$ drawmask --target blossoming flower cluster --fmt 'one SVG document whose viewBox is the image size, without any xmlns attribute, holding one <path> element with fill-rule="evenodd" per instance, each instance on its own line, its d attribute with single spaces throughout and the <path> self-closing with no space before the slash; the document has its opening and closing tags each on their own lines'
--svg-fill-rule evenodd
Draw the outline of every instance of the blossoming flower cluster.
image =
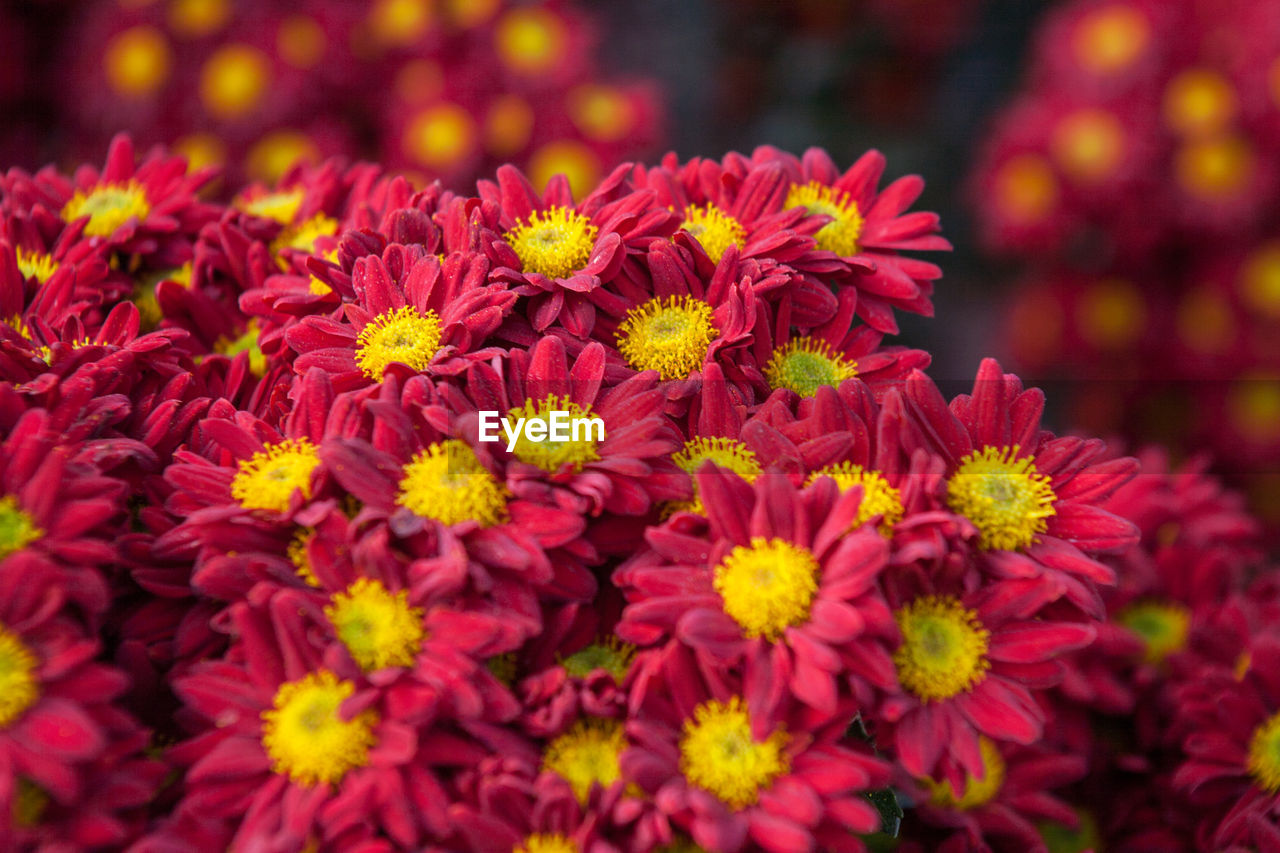
<svg viewBox="0 0 1280 853">
<path fill-rule="evenodd" d="M 399 0 L 355 3 L 333 0 L 250 2 L 246 0 L 156 0 L 133 2 L 76 0 L 62 4 L 63 31 L 47 38 L 74 51 L 60 51 L 53 66 L 30 77 L 51 81 L 44 103 L 56 104 L 55 131 L 65 136 L 62 157 L 100 151 L 115 130 L 127 126 L 138 140 L 167 143 L 197 164 L 226 164 L 229 177 L 274 181 L 298 159 L 316 163 L 331 154 L 363 152 L 388 165 L 461 186 L 507 161 L 523 164 L 540 187 L 553 173 L 564 172 L 581 195 L 598 181 L 604 166 L 649 150 L 659 137 L 662 112 L 655 88 L 649 82 L 606 82 L 596 67 L 594 22 L 580 3 L 556 0 L 543 2 Z M 38 51 L 29 63 L 45 59 Z"/>
<path fill-rule="evenodd" d="M 899 832 L 902 850 L 1049 850 L 1091 832 L 1118 842 L 1187 825 L 1213 847 L 1270 844 L 1280 783 L 1268 576 L 1255 574 L 1256 528 L 1234 498 L 1198 470 L 1122 456 L 1098 440 L 1056 436 L 1042 425 L 1043 395 L 987 360 L 967 393 L 948 401 L 925 373 L 929 355 L 891 343 L 899 312 L 928 314 L 939 268 L 919 255 L 948 248 L 935 215 L 911 209 L 924 184 L 917 176 L 884 181 L 885 158 L 871 151 L 843 172 L 822 150 L 620 165 L 581 198 L 560 175 L 541 193 L 512 165 L 466 194 L 413 185 L 370 164 L 296 167 L 277 183 L 245 186 L 227 206 L 199 201 L 212 175 L 158 149 L 139 157 L 120 136 L 101 169 L 8 171 L 0 190 L 0 821 L 18 849 L 479 851 L 570 852 L 861 850 Z M 556 441 L 479 442 L 479 421 L 490 414 L 547 424 L 562 412 L 602 420 L 605 432 Z M 1131 793 L 1095 803 L 1102 779 Z"/>
<path fill-rule="evenodd" d="M 1075 402 L 1077 422 L 1099 430 L 1160 437 L 1184 448 L 1212 447 L 1224 466 L 1236 471 L 1274 470 L 1280 456 L 1280 355 L 1275 344 L 1280 315 L 1280 248 L 1275 227 L 1280 207 L 1280 33 L 1273 3 L 1249 0 L 1209 4 L 1136 0 L 1073 0 L 1053 8 L 1039 30 L 1025 88 L 1000 114 L 973 179 L 975 208 L 989 247 L 1031 262 L 1008 315 L 1007 345 L 1020 365 L 1040 376 L 1051 374 L 1114 380 L 1090 383 Z M 1258 510 L 1280 520 L 1274 498 L 1264 507 L 1261 496 L 1275 492 L 1276 478 L 1251 475 L 1247 484 L 1259 494 Z"/>
</svg>

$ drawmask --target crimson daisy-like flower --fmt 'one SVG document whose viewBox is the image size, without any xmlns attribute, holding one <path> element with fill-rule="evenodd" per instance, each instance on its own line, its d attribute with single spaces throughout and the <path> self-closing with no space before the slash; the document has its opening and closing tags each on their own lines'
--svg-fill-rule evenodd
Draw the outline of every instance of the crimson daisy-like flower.
<svg viewBox="0 0 1280 853">
<path fill-rule="evenodd" d="M 974 525 L 983 570 L 996 578 L 1046 577 L 1076 608 L 1097 619 L 1104 613 L 1098 587 L 1115 584 L 1114 570 L 1096 560 L 1097 555 L 1121 552 L 1139 539 L 1134 524 L 1101 508 L 1101 502 L 1138 472 L 1136 459 L 1113 457 L 1103 441 L 1056 436 L 1040 427 L 1045 396 L 1037 389 L 1024 390 L 1017 376 L 1002 373 L 997 362 L 987 358 L 979 368 L 972 394 L 958 396 L 948 405 L 935 384 L 918 370 L 909 377 L 903 394 L 892 394 L 885 402 L 891 418 L 901 421 L 901 443 L 906 454 L 922 447 L 946 461 L 947 479 L 937 498 L 941 504 Z"/>
<path fill-rule="evenodd" d="M 1220 849 L 1234 845 L 1261 850 L 1279 849 L 1280 839 L 1280 639 L 1269 626 L 1265 633 L 1254 635 L 1246 650 L 1244 670 L 1205 666 L 1175 692 L 1185 757 L 1172 782 L 1190 797 L 1201 816 L 1196 840 L 1204 848 Z"/>
<path fill-rule="evenodd" d="M 624 163 L 578 204 L 574 203 L 567 179 L 562 174 L 552 178 L 541 197 L 518 169 L 509 165 L 498 168 L 497 182 L 479 181 L 480 199 L 496 206 L 495 217 L 485 225 L 501 234 L 486 242 L 486 252 L 494 262 L 493 279 L 508 282 L 515 293 L 528 298 L 528 317 L 535 331 L 542 332 L 557 322 L 577 338 L 587 338 L 595 324 L 595 309 L 590 294 L 617 274 L 628 254 L 652 239 L 669 236 L 674 227 L 674 216 L 654 204 L 653 192 L 633 189 L 627 181 L 632 166 Z"/>
<path fill-rule="evenodd" d="M 934 264 L 903 255 L 904 251 L 950 250 L 951 244 L 939 235 L 938 215 L 926 212 L 907 212 L 924 188 L 923 178 L 913 175 L 896 179 L 881 190 L 878 186 L 887 162 L 879 151 L 868 151 L 842 174 L 825 150 L 809 148 L 801 158 L 765 145 L 754 152 L 749 164 L 756 168 L 769 162 L 782 165 L 789 185 L 781 205 L 783 209 L 803 208 L 809 216 L 825 217 L 826 221 L 814 235 L 817 249 L 842 262 L 833 270 L 823 270 L 842 284 L 856 288 L 858 316 L 874 329 L 895 334 L 898 329 L 893 309 L 931 315 L 933 282 L 941 276 L 941 270 Z M 739 168 L 732 154 L 726 158 L 726 169 Z"/>
<path fill-rule="evenodd" d="M 875 832 L 881 825 L 880 815 L 864 794 L 888 783 L 889 766 L 844 738 L 853 717 L 852 710 L 823 722 L 816 721 L 802 704 L 787 701 L 765 712 L 751 697 L 751 690 L 725 672 L 702 668 L 688 651 L 675 642 L 648 657 L 638 677 L 646 683 L 642 704 L 625 725 L 631 745 L 621 756 L 622 775 L 650 796 L 670 840 L 670 826 L 683 830 L 704 850 L 729 853 L 757 847 L 774 853 L 812 849 L 861 851 L 865 849 L 855 834 Z"/>
<path fill-rule="evenodd" d="M 0 670 L 3 674 L 3 689 L 0 693 L 0 824 L 6 839 L 25 847 L 69 845 L 76 848 L 127 843 L 138 828 L 139 811 L 156 792 L 163 769 L 160 764 L 139 759 L 148 737 L 133 718 L 114 705 L 127 688 L 124 673 L 95 661 L 101 648 L 68 613 L 68 597 L 63 583 L 46 571 L 35 552 L 21 551 L 0 561 Z M 133 775 L 131 781 L 119 777 L 123 768 Z"/>
<path fill-rule="evenodd" d="M 980 737 L 1028 745 L 1040 739 L 1046 714 L 1030 691 L 1053 685 L 1061 675 L 1055 658 L 1093 642 L 1095 631 L 1091 624 L 1037 618 L 1044 607 L 1060 595 L 1061 588 L 1046 578 L 1023 578 L 992 581 L 969 593 L 935 587 L 918 568 L 900 570 L 886 581 L 886 593 L 900 636 L 892 655 L 899 687 L 879 705 L 875 734 L 878 745 L 890 751 L 913 777 L 931 776 L 938 769 L 955 774 L 953 789 L 962 789 L 964 772 L 978 778 L 984 774 Z"/>
<path fill-rule="evenodd" d="M 441 375 L 457 375 L 472 361 L 489 357 L 499 352 L 486 343 L 515 304 L 516 294 L 499 284 L 487 283 L 488 263 L 481 255 L 452 255 L 443 262 L 411 246 L 392 245 L 381 255 L 358 259 L 352 274 L 357 301 L 343 306 L 343 319 L 311 315 L 286 331 L 286 343 L 298 354 L 294 369 L 301 373 L 318 366 L 331 376 L 336 390 L 343 391 L 380 382 L 390 365 L 404 365 L 412 371 Z"/>
<path fill-rule="evenodd" d="M 101 322 L 102 305 L 110 307 L 130 290 L 131 282 L 125 274 L 110 270 L 105 248 L 83 237 L 82 224 L 65 225 L 60 221 L 51 225 L 30 215 L 9 215 L 0 227 L 0 322 L 10 322 L 29 313 L 40 317 L 50 324 L 59 325 L 70 315 L 77 314 L 91 329 Z"/>
<path fill-rule="evenodd" d="M 185 158 L 167 156 L 163 149 L 154 149 L 139 163 L 136 159 L 133 144 L 128 135 L 120 134 L 111 141 L 103 170 L 82 166 L 72 178 L 67 178 L 50 165 L 32 175 L 16 169 L 9 172 L 2 183 L 5 214 L 29 211 L 44 218 L 55 214 L 68 225 L 84 220 L 83 237 L 103 241 L 117 252 L 142 255 L 150 267 L 159 269 L 178 266 L 190 255 L 191 237 L 217 216 L 216 207 L 197 199 L 197 193 L 217 172 L 208 168 L 189 173 Z"/>
<path fill-rule="evenodd" d="M 896 631 L 876 581 L 888 562 L 888 544 L 876 529 L 855 529 L 864 492 L 857 487 L 841 493 L 828 477 L 799 492 L 782 473 L 767 470 L 752 484 L 711 466 L 695 474 L 707 519 L 707 532 L 701 536 L 673 527 L 653 529 L 645 535 L 648 548 L 614 572 L 614 580 L 630 602 L 616 630 L 622 639 L 647 647 L 674 636 L 710 661 L 745 664 L 752 703 L 766 714 L 790 695 L 825 715 L 837 713 L 843 684 L 853 676 L 855 694 L 865 702 L 870 694 L 863 681 L 885 690 L 893 685 L 892 663 L 886 646 Z"/>
</svg>

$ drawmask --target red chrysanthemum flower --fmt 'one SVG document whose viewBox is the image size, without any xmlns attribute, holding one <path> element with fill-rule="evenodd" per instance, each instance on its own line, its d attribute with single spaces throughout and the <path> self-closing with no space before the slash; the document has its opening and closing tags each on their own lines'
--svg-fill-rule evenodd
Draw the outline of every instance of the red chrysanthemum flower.
<svg viewBox="0 0 1280 853">
<path fill-rule="evenodd" d="M 896 630 L 877 583 L 888 561 L 888 544 L 876 529 L 858 529 L 864 491 L 857 487 L 841 493 L 828 477 L 799 492 L 779 471 L 767 470 L 752 484 L 711 466 L 695 474 L 708 523 L 705 534 L 672 525 L 647 532 L 647 548 L 614 572 L 614 580 L 630 602 L 616 631 L 623 639 L 646 647 L 673 637 L 693 647 L 707 662 L 734 663 L 744 659 L 752 704 L 766 715 L 790 694 L 825 716 L 837 713 L 846 681 L 852 681 L 855 696 L 864 703 L 870 699 L 868 684 L 886 690 L 894 684 L 888 645 Z"/>
<path fill-rule="evenodd" d="M 778 703 L 766 714 L 752 697 L 749 683 L 745 688 L 727 673 L 700 670 L 693 657 L 675 643 L 649 657 L 642 678 L 648 683 L 641 710 L 627 722 L 626 733 L 632 744 L 621 756 L 622 775 L 650 796 L 661 818 L 689 834 L 703 850 L 732 853 L 755 846 L 773 853 L 807 849 L 864 850 L 854 835 L 873 832 L 881 826 L 880 815 L 864 794 L 888 782 L 888 765 L 844 740 L 853 712 L 818 723 L 798 703 Z"/>
<path fill-rule="evenodd" d="M 294 367 L 299 374 L 318 366 L 331 375 L 335 389 L 342 391 L 381 381 L 390 365 L 404 365 L 412 371 L 440 375 L 457 375 L 472 361 L 498 354 L 489 339 L 511 310 L 517 296 L 499 284 L 485 283 L 489 263 L 479 255 L 453 255 L 442 262 L 413 247 L 391 245 L 381 256 L 370 256 L 357 260 L 352 276 L 357 301 L 342 306 L 344 322 L 331 317 L 309 316 L 288 330 L 285 341 L 298 355 Z"/>
</svg>

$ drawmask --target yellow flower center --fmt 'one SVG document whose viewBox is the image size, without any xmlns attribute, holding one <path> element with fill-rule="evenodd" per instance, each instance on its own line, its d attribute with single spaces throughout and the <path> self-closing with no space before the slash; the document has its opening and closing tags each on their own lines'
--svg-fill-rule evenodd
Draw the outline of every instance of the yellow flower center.
<svg viewBox="0 0 1280 853">
<path fill-rule="evenodd" d="M 497 53 L 504 63 L 514 70 L 526 74 L 542 74 L 548 72 L 564 57 L 568 38 L 565 23 L 550 10 L 535 6 L 514 8 L 504 14 L 496 23 L 494 33 L 494 45 Z"/>
<path fill-rule="evenodd" d="M 691 205 L 685 209 L 682 230 L 696 238 L 712 261 L 718 264 L 725 252 L 731 245 L 735 245 L 740 249 L 745 246 L 746 231 L 740 223 L 712 203 L 705 206 Z"/>
<path fill-rule="evenodd" d="M 339 714 L 340 705 L 355 692 L 353 682 L 340 680 L 329 670 L 321 670 L 280 686 L 274 698 L 273 709 L 262 712 L 262 742 L 276 772 L 303 786 L 338 783 L 349 770 L 367 765 L 369 748 L 377 743 L 372 730 L 379 720 L 375 711 L 366 710 L 349 719 L 343 719 Z"/>
<path fill-rule="evenodd" d="M 526 837 L 513 851 L 513 853 L 581 853 L 578 845 L 569 837 L 559 834 L 548 834 L 538 833 Z"/>
<path fill-rule="evenodd" d="M 623 643 L 612 635 L 602 642 L 592 644 L 562 660 L 561 664 L 569 675 L 583 679 L 598 669 L 603 669 L 610 673 L 616 683 L 622 683 L 629 672 L 636 648 L 630 644 Z"/>
<path fill-rule="evenodd" d="M 29 515 L 19 507 L 15 498 L 11 496 L 4 496 L 0 501 L 0 560 L 22 549 L 42 536 L 43 532 Z"/>
<path fill-rule="evenodd" d="M 1073 829 L 1064 824 L 1050 821 L 1040 822 L 1037 827 L 1049 853 L 1087 853 L 1087 851 L 1099 851 L 1103 849 L 1102 838 L 1097 821 L 1091 813 L 1078 809 L 1074 811 L 1079 825 Z"/>
<path fill-rule="evenodd" d="M 1195 135 L 1213 133 L 1223 130 L 1235 116 L 1238 104 L 1235 91 L 1226 77 L 1215 71 L 1205 68 L 1191 68 L 1181 72 L 1170 81 L 1165 90 L 1163 109 L 1165 122 L 1173 132 L 1185 135 Z"/>
<path fill-rule="evenodd" d="M 814 180 L 804 185 L 791 186 L 783 208 L 804 207 L 810 215 L 830 216 L 833 220 L 821 228 L 815 236 L 818 248 L 845 257 L 856 255 L 859 250 L 859 240 L 864 224 L 864 220 L 855 201 L 843 192 Z"/>
<path fill-rule="evenodd" d="M 0 622 L 0 728 L 6 728 L 16 721 L 38 699 L 37 669 L 40 663 L 35 656 L 19 638 Z"/>
<path fill-rule="evenodd" d="M 103 51 L 103 67 L 108 85 L 117 94 L 130 100 L 154 95 L 167 80 L 173 60 L 173 53 L 162 33 L 152 26 L 138 25 L 123 31 L 112 37 Z"/>
<path fill-rule="evenodd" d="M 332 237 L 338 233 L 339 223 L 334 219 L 322 214 L 318 214 L 300 223 L 285 227 L 271 244 L 271 252 L 278 257 L 278 262 L 282 269 L 288 269 L 286 261 L 278 255 L 285 249 L 291 249 L 307 253 L 316 253 L 316 241 L 322 237 Z"/>
<path fill-rule="evenodd" d="M 440 103 L 420 111 L 408 124 L 401 143 L 402 150 L 415 162 L 436 171 L 446 171 L 460 162 L 474 151 L 479 132 L 472 114 L 458 105 L 449 103 Z"/>
<path fill-rule="evenodd" d="M 283 512 L 287 510 L 293 493 L 299 489 L 305 498 L 311 498 L 311 477 L 320 462 L 317 447 L 305 438 L 296 440 L 287 439 L 254 454 L 252 458 L 240 461 L 231 486 L 231 494 L 245 509 Z"/>
<path fill-rule="evenodd" d="M 1125 132 L 1123 124 L 1117 116 L 1106 110 L 1087 108 L 1073 112 L 1062 119 L 1054 130 L 1050 147 L 1056 160 L 1067 174 L 1078 181 L 1088 183 L 1109 177 L 1121 163 L 1125 149 Z"/>
<path fill-rule="evenodd" d="M 785 347 L 775 350 L 765 368 L 765 377 L 773 389 L 786 388 L 803 397 L 812 397 L 821 386 L 837 387 L 843 381 L 857 376 L 856 364 L 835 353 L 826 341 L 806 336 L 791 340 Z"/>
<path fill-rule="evenodd" d="M 19 247 L 15 250 L 17 266 L 22 276 L 27 279 L 34 278 L 40 284 L 45 283 L 58 269 L 58 263 L 51 255 L 39 252 L 29 251 Z"/>
<path fill-rule="evenodd" d="M 222 46 L 207 60 L 201 70 L 199 89 L 201 99 L 205 107 L 214 117 L 224 120 L 242 118 L 257 107 L 268 90 L 271 80 L 271 61 L 263 52 L 247 44 L 234 43 Z"/>
<path fill-rule="evenodd" d="M 1048 476 L 1039 474 L 1032 456 L 1017 457 L 1018 446 L 996 448 L 988 446 L 966 455 L 948 482 L 948 506 L 974 523 L 980 532 L 980 547 L 986 550 L 1016 550 L 1031 544 L 1037 534 L 1047 530 L 1047 519 L 1057 514 L 1054 505 L 1056 498 Z"/>
<path fill-rule="evenodd" d="M 259 345 L 259 325 L 256 318 L 252 318 L 249 322 L 245 332 L 235 339 L 219 338 L 214 345 L 214 351 L 232 358 L 242 352 L 247 352 L 250 372 L 257 377 L 261 377 L 265 374 L 267 366 L 267 360 Z"/>
<path fill-rule="evenodd" d="M 510 410 L 506 417 L 514 424 L 520 417 L 527 421 L 516 442 L 514 452 L 520 460 L 552 473 L 560 471 L 563 466 L 570 466 L 573 471 L 580 471 L 585 463 L 598 460 L 596 435 L 600 432 L 575 420 L 593 418 L 590 407 L 582 408 L 568 398 L 551 395 L 536 403 L 530 400 L 523 405 Z M 567 419 L 557 431 L 570 437 L 568 441 L 553 440 L 552 423 L 552 412 L 565 412 Z M 546 440 L 534 441 L 528 438 L 528 425 L 534 421 L 545 425 Z M 557 419 L 555 423 L 560 424 L 562 419 Z"/>
<path fill-rule="evenodd" d="M 744 443 L 733 439 L 721 437 L 703 437 L 699 436 L 685 443 L 682 450 L 673 455 L 673 462 L 688 474 L 694 475 L 708 460 L 718 467 L 731 471 L 750 483 L 754 482 L 761 472 L 759 461 L 753 451 Z M 697 482 L 695 478 L 693 498 L 689 501 L 674 502 L 670 512 L 682 511 L 703 514 L 704 508 L 697 490 Z"/>
<path fill-rule="evenodd" d="M 1124 609 L 1118 616 L 1118 621 L 1141 638 L 1145 646 L 1144 661 L 1157 665 L 1171 654 L 1181 651 L 1186 645 L 1191 614 L 1189 608 L 1176 602 L 1164 602 L 1148 601 L 1134 604 Z"/>
<path fill-rule="evenodd" d="M 254 216 L 272 219 L 284 225 L 288 225 L 293 222 L 304 199 L 304 188 L 300 185 L 291 189 L 259 194 L 255 197 L 242 199 L 236 204 L 241 210 Z"/>
<path fill-rule="evenodd" d="M 1022 153 L 1014 156 L 1000 166 L 993 180 L 995 200 L 1000 210 L 1005 217 L 1019 224 L 1035 223 L 1044 220 L 1058 204 L 1059 188 L 1053 169 L 1045 158 L 1033 153 Z"/>
<path fill-rule="evenodd" d="M 735 811 L 755 804 L 761 791 L 790 769 L 789 758 L 785 751 L 790 737 L 780 728 L 763 741 L 754 740 L 746 705 L 739 696 L 726 703 L 711 699 L 695 708 L 693 717 L 684 722 L 680 745 L 680 770 L 689 783 L 714 795 Z"/>
<path fill-rule="evenodd" d="M 168 16 L 170 24 L 175 31 L 185 36 L 194 37 L 209 35 L 224 27 L 234 13 L 229 0 L 176 0 L 169 8 Z"/>
<path fill-rule="evenodd" d="M 1195 140 L 1184 145 L 1176 152 L 1174 160 L 1174 173 L 1180 185 L 1189 194 L 1208 201 L 1219 201 L 1243 191 L 1255 170 L 1255 153 L 1249 141 L 1242 137 L 1229 135 Z"/>
<path fill-rule="evenodd" d="M 586 266 L 590 259 L 598 231 L 588 218 L 568 207 L 553 207 L 545 211 L 531 213 L 527 222 L 517 222 L 516 226 L 503 236 L 521 260 L 523 271 L 541 274 L 549 278 L 564 278 Z"/>
<path fill-rule="evenodd" d="M 892 536 L 894 525 L 905 516 L 900 491 L 891 485 L 879 471 L 865 469 L 859 465 L 847 462 L 827 466 L 810 475 L 807 486 L 824 476 L 833 478 L 842 493 L 855 486 L 862 486 L 863 496 L 853 528 L 858 528 L 875 516 L 883 516 L 877 530 L 884 536 Z"/>
<path fill-rule="evenodd" d="M 320 583 L 314 574 L 308 550 L 309 545 L 314 537 L 314 531 L 303 527 L 294 535 L 289 544 L 286 551 L 288 558 L 294 566 L 297 576 L 311 587 L 319 587 Z"/>
<path fill-rule="evenodd" d="M 50 801 L 49 795 L 40 787 L 24 777 L 18 777 L 12 811 L 13 821 L 16 826 L 23 828 L 33 828 L 39 824 Z"/>
<path fill-rule="evenodd" d="M 514 684 L 518 673 L 518 662 L 514 652 L 508 652 L 486 659 L 486 667 L 495 678 L 505 686 L 510 687 Z"/>
<path fill-rule="evenodd" d="M 156 292 L 159 280 L 150 278 L 136 282 L 131 292 L 130 299 L 136 306 L 139 314 L 140 328 L 144 331 L 154 330 L 163 319 L 163 310 L 159 304 Z"/>
<path fill-rule="evenodd" d="M 434 311 L 429 310 L 423 315 L 410 305 L 378 315 L 363 328 L 357 338 L 355 359 L 364 374 L 371 380 L 380 382 L 387 366 L 393 363 L 403 363 L 415 370 L 422 371 L 431 363 L 440 347 L 442 332 L 439 320 Z"/>
<path fill-rule="evenodd" d="M 1258 726 L 1253 733 L 1250 742 L 1246 764 L 1249 773 L 1260 787 L 1269 794 L 1280 793 L 1280 713 L 1276 713 Z"/>
<path fill-rule="evenodd" d="M 989 633 L 981 624 L 975 612 L 964 607 L 956 598 L 949 596 L 926 596 L 915 600 L 896 611 L 895 618 L 902 635 L 902 643 L 893 656 L 899 680 L 903 687 L 926 702 L 943 700 L 969 690 L 985 678 L 989 665 L 987 657 Z"/>
<path fill-rule="evenodd" d="M 722 598 L 725 612 L 742 627 L 744 635 L 751 638 L 762 636 L 775 642 L 788 627 L 808 621 L 812 601 L 818 587 L 817 578 L 821 566 L 810 551 L 778 538 L 767 539 L 755 537 L 749 546 L 736 546 L 715 569 L 713 585 Z"/>
<path fill-rule="evenodd" d="M 323 611 L 354 660 L 367 672 L 390 667 L 406 667 L 411 665 L 420 650 L 424 634 L 422 608 L 409 606 L 407 590 L 393 594 L 378 580 L 359 578 L 343 592 L 335 594 Z"/>
<path fill-rule="evenodd" d="M 617 330 L 618 349 L 632 367 L 638 370 L 656 370 L 666 380 L 686 379 L 690 372 L 701 367 L 706 358 L 709 346 L 718 334 L 710 304 L 687 296 L 671 296 L 664 299 L 658 296 L 630 310 Z"/>
<path fill-rule="evenodd" d="M 578 800 L 585 805 L 594 784 L 606 788 L 621 777 L 619 758 L 622 752 L 628 746 L 621 721 L 604 719 L 582 719 L 548 744 L 543 755 L 542 768 L 560 776 L 568 782 Z"/>
<path fill-rule="evenodd" d="M 997 796 L 1004 782 L 1006 771 L 1006 764 L 997 746 L 985 736 L 979 738 L 984 774 L 980 780 L 967 773 L 963 793 L 957 799 L 950 783 L 946 780 L 939 782 L 927 777 L 922 780 L 931 793 L 931 800 L 934 805 L 947 809 L 965 811 L 979 808 L 987 804 Z"/>
<path fill-rule="evenodd" d="M 89 221 L 84 230 L 86 236 L 109 237 L 130 220 L 135 218 L 140 222 L 145 220 L 151 209 L 145 190 L 141 184 L 132 179 L 126 182 L 99 184 L 88 191 L 78 190 L 62 209 L 60 218 L 69 223 L 88 216 Z"/>
<path fill-rule="evenodd" d="M 1074 55 L 1081 66 L 1095 74 L 1113 74 L 1123 70 L 1134 62 L 1145 50 L 1150 40 L 1150 25 L 1145 15 L 1138 9 L 1124 2 L 1098 8 L 1086 15 L 1077 26 L 1072 38 Z"/>
<path fill-rule="evenodd" d="M 435 519 L 448 526 L 472 519 L 484 527 L 504 522 L 507 518 L 507 490 L 479 461 L 471 447 L 461 441 L 452 439 L 431 446 L 419 452 L 405 467 L 396 503 L 422 517 Z"/>
</svg>

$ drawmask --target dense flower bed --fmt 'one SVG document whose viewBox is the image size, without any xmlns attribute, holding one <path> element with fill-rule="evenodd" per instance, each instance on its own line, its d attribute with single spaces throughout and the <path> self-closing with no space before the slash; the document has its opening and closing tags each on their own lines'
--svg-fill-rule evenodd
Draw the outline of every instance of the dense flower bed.
<svg viewBox="0 0 1280 853">
<path fill-rule="evenodd" d="M 0 813 L 18 849 L 484 851 L 864 850 L 899 834 L 901 850 L 1152 849 L 1152 844 L 1273 849 L 1280 767 L 1274 575 L 1261 569 L 1255 522 L 1195 463 L 1172 469 L 1156 451 L 1128 458 L 1096 439 L 1055 435 L 1042 425 L 1043 394 L 986 360 L 968 393 L 948 400 L 926 374 L 929 354 L 893 344 L 898 312 L 928 313 L 939 268 L 918 254 L 948 249 L 935 215 L 911 209 L 924 184 L 914 175 L 884 182 L 885 158 L 872 151 L 843 171 L 819 150 L 619 166 L 583 197 L 557 176 L 540 192 L 511 165 L 467 194 L 413 185 L 370 164 L 296 167 L 276 184 L 247 186 L 226 206 L 200 200 L 212 175 L 158 149 L 139 159 L 121 136 L 100 169 L 7 173 L 0 196 Z M 601 419 L 603 432 L 561 441 L 480 441 L 486 413 L 548 424 L 556 411 Z"/>
</svg>

